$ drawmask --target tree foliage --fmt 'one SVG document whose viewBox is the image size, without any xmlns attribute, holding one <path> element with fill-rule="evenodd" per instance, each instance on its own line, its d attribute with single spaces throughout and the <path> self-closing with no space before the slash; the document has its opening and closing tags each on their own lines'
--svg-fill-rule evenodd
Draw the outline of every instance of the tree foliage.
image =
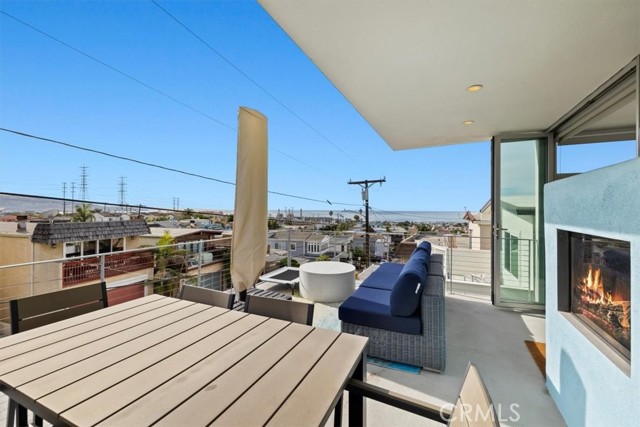
<svg viewBox="0 0 640 427">
<path fill-rule="evenodd" d="M 75 211 L 72 218 L 73 222 L 90 222 L 95 220 L 95 217 L 91 209 L 91 204 L 83 204 L 76 206 Z"/>
<path fill-rule="evenodd" d="M 286 267 L 287 265 L 287 258 L 283 258 L 278 262 L 279 267 Z M 291 267 L 299 267 L 300 265 L 298 261 L 294 259 L 291 259 Z"/>
<path fill-rule="evenodd" d="M 279 223 L 276 219 L 272 218 L 269 218 L 268 221 L 268 228 L 269 230 L 273 230 L 281 228 L 280 224 Z"/>
<path fill-rule="evenodd" d="M 350 230 L 352 229 L 354 225 L 354 221 L 350 220 L 346 220 L 337 225 L 337 231 L 345 231 Z"/>
<path fill-rule="evenodd" d="M 175 296 L 179 287 L 183 272 L 186 268 L 186 259 L 185 254 L 176 250 L 174 245 L 174 239 L 169 232 L 165 232 L 165 234 L 159 239 L 157 244 L 155 272 L 153 282 L 154 293 L 161 294 L 167 296 Z"/>
<path fill-rule="evenodd" d="M 355 259 L 364 257 L 364 252 L 362 248 L 358 246 L 356 247 L 354 247 L 352 253 L 353 251 L 353 256 Z"/>
</svg>

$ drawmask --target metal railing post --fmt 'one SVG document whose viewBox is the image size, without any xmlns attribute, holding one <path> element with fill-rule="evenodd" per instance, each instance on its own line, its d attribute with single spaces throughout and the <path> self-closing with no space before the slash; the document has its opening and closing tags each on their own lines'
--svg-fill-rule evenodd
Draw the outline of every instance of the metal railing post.
<svg viewBox="0 0 640 427">
<path fill-rule="evenodd" d="M 105 282 L 105 256 L 107 256 L 103 254 L 101 255 L 100 256 L 100 280 L 101 282 Z"/>
<path fill-rule="evenodd" d="M 198 269 L 197 282 L 197 286 L 200 287 L 201 285 L 201 279 L 202 261 L 204 250 L 203 252 L 204 245 L 202 240 L 201 239 L 198 243 Z"/>
<path fill-rule="evenodd" d="M 537 253 L 536 242 L 534 239 L 531 239 L 530 243 L 529 266 L 530 274 L 532 278 L 530 281 L 530 286 L 529 297 L 531 302 L 532 297 L 534 301 L 537 300 L 537 290 L 539 281 L 538 280 L 538 275 L 536 263 L 536 257 Z"/>
<path fill-rule="evenodd" d="M 291 229 L 288 229 L 287 249 L 287 266 L 290 267 L 291 267 Z"/>
<path fill-rule="evenodd" d="M 447 271 L 449 282 L 450 294 L 453 294 L 453 276 L 452 272 L 453 254 L 452 245 L 448 243 L 447 247 L 448 255 L 448 261 L 447 263 L 448 267 Z"/>
</svg>

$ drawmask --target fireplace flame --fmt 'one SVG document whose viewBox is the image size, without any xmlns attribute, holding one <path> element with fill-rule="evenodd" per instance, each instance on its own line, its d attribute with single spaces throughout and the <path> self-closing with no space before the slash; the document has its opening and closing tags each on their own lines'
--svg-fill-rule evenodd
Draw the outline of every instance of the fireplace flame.
<svg viewBox="0 0 640 427">
<path fill-rule="evenodd" d="M 605 292 L 604 287 L 601 276 L 601 271 L 599 268 L 595 268 L 589 267 L 587 274 L 583 281 L 587 291 L 587 301 L 591 303 L 610 303 L 610 294 Z"/>
<path fill-rule="evenodd" d="M 582 281 L 583 289 L 583 300 L 591 304 L 596 304 L 606 306 L 619 306 L 623 314 L 617 319 L 623 328 L 630 328 L 630 318 L 629 313 L 630 305 L 628 301 L 622 301 L 610 292 L 605 291 L 604 284 L 602 278 L 601 269 L 590 266 L 585 276 Z"/>
</svg>

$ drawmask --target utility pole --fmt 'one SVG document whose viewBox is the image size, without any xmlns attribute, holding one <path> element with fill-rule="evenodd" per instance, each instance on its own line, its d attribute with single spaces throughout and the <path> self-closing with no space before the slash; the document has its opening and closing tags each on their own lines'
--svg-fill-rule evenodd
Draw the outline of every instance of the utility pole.
<svg viewBox="0 0 640 427">
<path fill-rule="evenodd" d="M 365 257 L 365 264 L 368 268 L 370 260 L 370 247 L 369 224 L 369 204 L 368 189 L 374 184 L 378 183 L 382 186 L 382 183 L 386 182 L 386 177 L 381 179 L 374 180 L 352 181 L 351 180 L 347 183 L 350 185 L 358 185 L 362 187 L 362 198 L 365 204 L 365 251 L 364 249 Z"/>
<path fill-rule="evenodd" d="M 63 215 L 66 215 L 66 182 L 63 182 Z"/>
</svg>

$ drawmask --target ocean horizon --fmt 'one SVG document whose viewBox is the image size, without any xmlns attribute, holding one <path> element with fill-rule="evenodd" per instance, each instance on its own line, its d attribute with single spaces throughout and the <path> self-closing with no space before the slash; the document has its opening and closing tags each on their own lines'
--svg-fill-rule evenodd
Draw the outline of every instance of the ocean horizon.
<svg viewBox="0 0 640 427">
<path fill-rule="evenodd" d="M 370 222 L 400 222 L 404 221 L 421 222 L 458 222 L 463 221 L 464 211 L 389 211 L 377 209 L 370 209 Z M 46 199 L 0 195 L 0 207 L 6 212 L 25 212 L 38 213 L 56 209 L 62 212 L 63 208 L 63 200 Z M 290 211 L 295 217 L 316 218 L 352 219 L 356 215 L 364 218 L 364 209 L 362 213 L 357 210 L 347 210 L 339 209 L 315 210 L 295 209 Z M 194 211 L 220 211 L 229 215 L 234 210 L 226 209 L 194 209 Z M 279 213 L 285 213 L 285 209 L 268 209 L 269 217 L 275 217 Z M 98 203 L 93 206 L 111 211 L 117 210 L 117 206 L 103 206 Z M 67 200 L 66 205 L 67 214 L 71 212 L 71 202 Z M 329 215 L 331 211 L 333 215 Z"/>
<path fill-rule="evenodd" d="M 386 221 L 393 222 L 401 222 L 405 221 L 416 222 L 458 222 L 463 221 L 464 211 L 388 211 L 376 209 L 370 209 L 370 222 L 382 222 Z M 364 219 L 364 208 L 362 213 L 355 210 L 303 210 L 297 209 L 290 212 L 296 217 L 311 218 L 326 218 L 331 217 L 336 219 L 340 218 L 351 219 L 356 215 Z M 269 216 L 274 217 L 279 213 L 285 213 L 285 210 L 269 210 Z M 332 217 L 328 212 L 333 212 Z"/>
</svg>

